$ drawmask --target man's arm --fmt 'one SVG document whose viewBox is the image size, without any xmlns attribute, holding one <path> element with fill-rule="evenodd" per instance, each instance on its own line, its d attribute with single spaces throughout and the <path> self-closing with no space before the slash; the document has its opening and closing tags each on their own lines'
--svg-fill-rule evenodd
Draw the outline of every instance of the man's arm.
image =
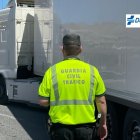
<svg viewBox="0 0 140 140">
<path fill-rule="evenodd" d="M 43 98 L 39 97 L 39 103 L 41 106 L 48 107 L 50 105 L 49 98 L 47 99 L 48 98 Z"/>
<path fill-rule="evenodd" d="M 95 102 L 96 100 L 96 105 L 99 113 L 101 113 L 100 123 L 98 133 L 101 139 L 102 140 L 107 137 L 107 128 L 106 121 L 107 109 L 105 96 L 98 96 L 100 97 L 96 97 Z"/>
</svg>

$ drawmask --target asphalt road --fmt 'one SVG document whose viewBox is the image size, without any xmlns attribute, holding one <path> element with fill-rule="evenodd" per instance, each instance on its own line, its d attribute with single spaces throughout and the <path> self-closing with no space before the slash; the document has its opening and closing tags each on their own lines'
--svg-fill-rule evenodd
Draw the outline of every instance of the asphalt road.
<svg viewBox="0 0 140 140">
<path fill-rule="evenodd" d="M 46 129 L 45 122 L 46 110 L 38 109 L 37 108 L 28 106 L 24 104 L 14 103 L 10 103 L 9 105 L 3 106 L 5 105 L 0 105 L 0 140 L 50 140 Z"/>
</svg>

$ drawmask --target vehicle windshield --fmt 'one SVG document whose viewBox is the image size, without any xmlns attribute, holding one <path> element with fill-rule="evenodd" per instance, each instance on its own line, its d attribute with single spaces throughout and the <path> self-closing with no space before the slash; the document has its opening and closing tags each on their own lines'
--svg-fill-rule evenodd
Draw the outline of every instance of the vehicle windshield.
<svg viewBox="0 0 140 140">
<path fill-rule="evenodd" d="M 42 1 L 38 0 L 9 0 L 7 6 L 8 7 L 14 6 L 16 3 L 18 7 L 45 7 L 49 8 L 51 5 L 51 1 L 49 0 L 40 0 Z"/>
</svg>

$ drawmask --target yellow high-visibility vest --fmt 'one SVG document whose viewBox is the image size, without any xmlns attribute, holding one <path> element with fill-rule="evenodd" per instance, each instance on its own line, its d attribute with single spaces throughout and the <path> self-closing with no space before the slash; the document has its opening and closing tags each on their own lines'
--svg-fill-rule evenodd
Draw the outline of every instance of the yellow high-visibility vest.
<svg viewBox="0 0 140 140">
<path fill-rule="evenodd" d="M 76 58 L 69 58 L 65 60 L 54 65 L 47 70 L 44 76 L 42 83 L 40 84 L 39 91 L 39 96 L 44 97 L 50 100 L 50 109 L 49 114 L 52 122 L 54 123 L 58 123 L 72 125 L 78 124 L 91 123 L 96 121 L 95 116 L 95 111 L 94 102 L 95 96 L 100 96 L 104 94 L 105 92 L 105 86 L 103 81 L 96 67 L 95 67 Z"/>
</svg>

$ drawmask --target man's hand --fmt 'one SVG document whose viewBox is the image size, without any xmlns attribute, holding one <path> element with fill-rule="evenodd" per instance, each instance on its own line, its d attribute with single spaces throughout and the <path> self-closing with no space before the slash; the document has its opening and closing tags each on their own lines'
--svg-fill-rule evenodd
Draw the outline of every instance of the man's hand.
<svg viewBox="0 0 140 140">
<path fill-rule="evenodd" d="M 100 138 L 100 140 L 104 140 L 107 136 L 107 128 L 106 124 L 102 125 L 100 124 L 99 128 L 98 129 L 98 135 Z"/>
<path fill-rule="evenodd" d="M 104 96 L 100 96 L 102 97 L 96 97 L 96 103 L 98 111 L 101 115 L 99 127 L 98 132 L 98 134 L 100 138 L 100 140 L 104 140 L 107 136 L 107 132 L 106 117 L 107 111 L 106 100 Z"/>
</svg>

